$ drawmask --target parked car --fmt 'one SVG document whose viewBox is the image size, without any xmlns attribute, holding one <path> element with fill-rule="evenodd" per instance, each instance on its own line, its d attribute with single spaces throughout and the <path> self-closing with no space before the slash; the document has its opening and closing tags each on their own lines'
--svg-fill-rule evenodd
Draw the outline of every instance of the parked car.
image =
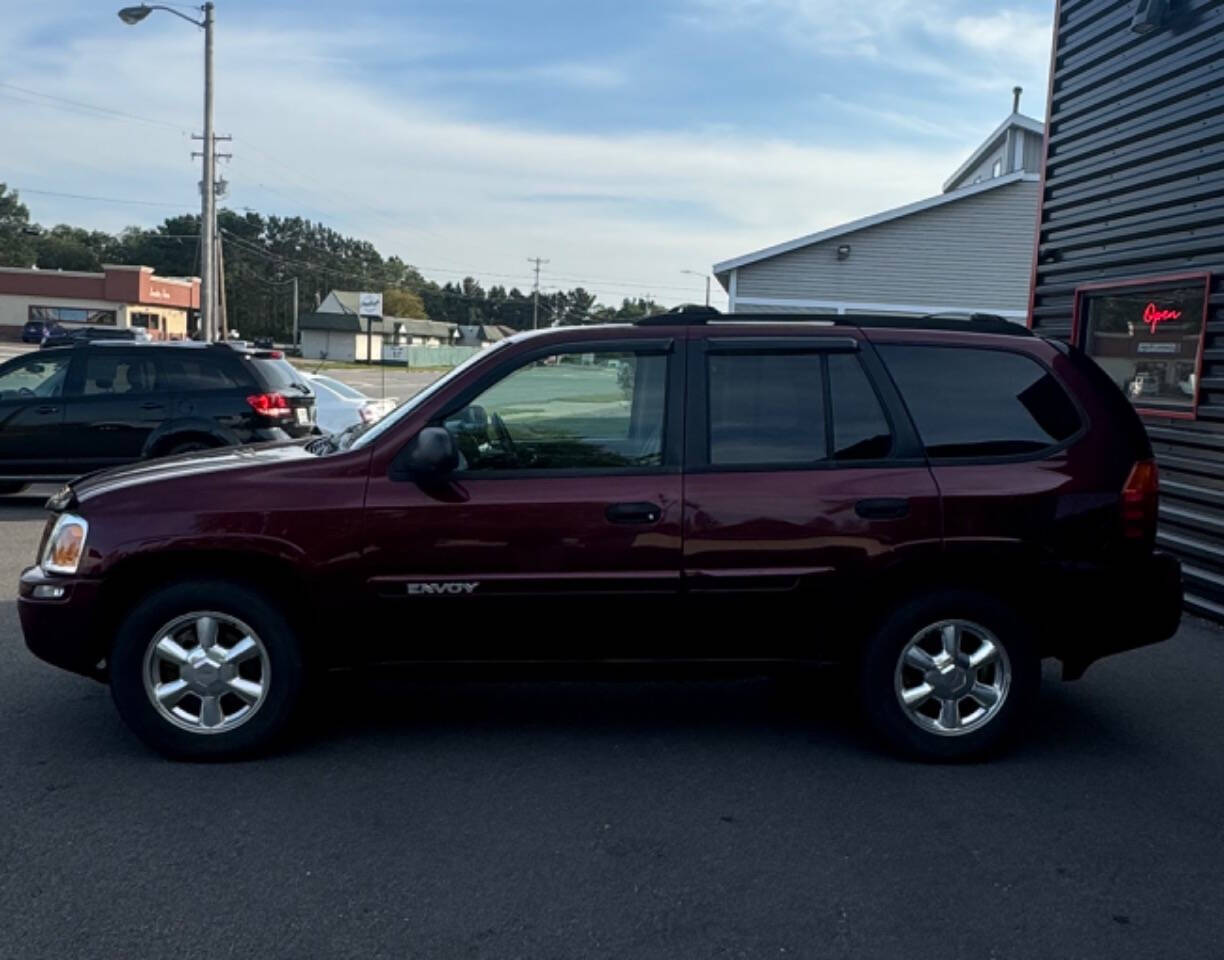
<svg viewBox="0 0 1224 960">
<path fill-rule="evenodd" d="M 322 374 L 315 374 L 308 377 L 316 397 L 317 422 L 321 429 L 330 433 L 339 433 L 352 426 L 373 423 L 395 408 L 396 398 L 371 398 L 355 388 L 336 379 Z"/>
<path fill-rule="evenodd" d="M 313 392 L 288 384 L 278 365 L 279 353 L 245 352 L 193 343 L 158 344 L 108 341 L 45 349 L 20 356 L 0 365 L 0 492 L 13 493 L 32 482 L 55 481 L 134 461 L 216 447 L 308 436 L 315 430 Z"/>
<path fill-rule="evenodd" d="M 42 320 L 32 319 L 27 321 L 23 327 L 21 338 L 23 343 L 32 343 L 37 344 L 41 343 L 45 335 L 46 323 Z"/>
<path fill-rule="evenodd" d="M 1064 678 L 1077 678 L 1099 657 L 1169 638 L 1178 626 L 1182 597 L 1178 562 L 1154 549 L 1158 476 L 1150 444 L 1132 405 L 1101 369 L 1075 349 L 1025 334 L 1003 320 L 881 325 L 850 317 L 818 323 L 759 317 L 749 322 L 689 312 L 616 327 L 561 328 L 516 335 L 482 351 L 376 423 L 317 440 L 214 451 L 101 472 L 72 482 L 55 496 L 37 563 L 20 576 L 19 611 L 28 647 L 50 663 L 108 682 L 121 717 L 151 747 L 175 757 L 233 757 L 265 749 L 288 730 L 311 672 L 375 662 L 412 662 L 419 677 L 438 664 L 711 664 L 748 671 L 790 671 L 807 662 L 843 661 L 872 729 L 905 755 L 955 761 L 994 753 L 1029 722 L 1046 656 L 1061 659 Z"/>
<path fill-rule="evenodd" d="M 79 343 L 88 343 L 104 341 L 113 342 L 148 342 L 152 339 L 149 331 L 141 327 L 118 327 L 104 326 L 70 327 L 54 323 L 47 326 L 41 341 L 42 348 L 69 346 Z"/>
</svg>

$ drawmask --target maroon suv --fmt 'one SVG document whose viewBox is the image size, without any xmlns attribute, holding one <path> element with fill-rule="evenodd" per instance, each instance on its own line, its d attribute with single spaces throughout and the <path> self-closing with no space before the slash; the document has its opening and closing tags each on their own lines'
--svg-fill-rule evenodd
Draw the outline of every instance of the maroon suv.
<svg viewBox="0 0 1224 960">
<path fill-rule="evenodd" d="M 1071 679 L 1101 656 L 1168 638 L 1180 621 L 1181 587 L 1177 561 L 1153 551 L 1158 481 L 1150 444 L 1127 400 L 1100 369 L 1076 351 L 1002 321 L 846 322 L 727 318 L 691 311 L 627 325 L 559 329 L 515 336 L 477 355 L 377 424 L 331 438 L 223 450 L 150 462 L 83 477 L 55 496 L 37 564 L 21 575 L 19 610 L 28 646 L 48 662 L 109 682 L 122 717 L 152 747 L 179 757 L 231 756 L 264 748 L 287 729 L 310 670 L 392 661 L 417 664 L 714 664 L 761 672 L 832 659 L 855 668 L 866 717 L 891 745 L 912 756 L 952 759 L 982 756 L 1018 729 L 1036 700 L 1042 657 L 1057 657 Z"/>
</svg>

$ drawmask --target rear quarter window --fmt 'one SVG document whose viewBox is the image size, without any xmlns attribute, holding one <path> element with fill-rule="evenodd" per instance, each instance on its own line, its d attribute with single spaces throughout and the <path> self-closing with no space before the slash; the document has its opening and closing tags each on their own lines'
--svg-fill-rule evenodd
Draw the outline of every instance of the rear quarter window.
<svg viewBox="0 0 1224 960">
<path fill-rule="evenodd" d="M 1061 384 L 1036 360 L 1018 352 L 982 348 L 881 344 L 877 348 L 904 399 L 929 457 L 935 459 L 1019 456 L 1037 454 L 1072 437 L 1083 425 L 1078 411 Z"/>
</svg>

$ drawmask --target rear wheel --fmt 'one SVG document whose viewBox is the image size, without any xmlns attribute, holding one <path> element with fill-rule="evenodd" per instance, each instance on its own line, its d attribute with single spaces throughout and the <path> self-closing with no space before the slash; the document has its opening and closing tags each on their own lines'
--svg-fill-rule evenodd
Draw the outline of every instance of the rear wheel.
<svg viewBox="0 0 1224 960">
<path fill-rule="evenodd" d="M 287 730 L 302 687 L 303 667 L 300 650 L 286 618 L 263 596 L 245 585 L 223 581 L 192 581 L 164 588 L 139 605 L 120 626 L 110 660 L 111 693 L 122 718 L 145 743 L 167 756 L 186 759 L 230 759 L 258 753 L 272 746 Z"/>
<path fill-rule="evenodd" d="M 965 591 L 944 591 L 915 600 L 896 611 L 868 642 L 861 664 L 860 681 L 864 709 L 872 726 L 893 749 L 916 759 L 946 761 L 982 759 L 1004 747 L 1016 733 L 1034 703 L 1040 684 L 1040 662 L 1019 617 L 1002 603 L 986 595 Z"/>
<path fill-rule="evenodd" d="M 175 443 L 169 444 L 162 455 L 167 456 L 174 456 L 187 453 L 213 449 L 216 445 L 202 439 L 190 439 Z"/>
</svg>

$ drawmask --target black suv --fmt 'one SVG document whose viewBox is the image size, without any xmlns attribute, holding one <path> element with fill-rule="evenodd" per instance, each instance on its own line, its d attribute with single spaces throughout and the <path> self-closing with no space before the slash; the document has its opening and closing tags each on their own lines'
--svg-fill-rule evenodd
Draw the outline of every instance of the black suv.
<svg viewBox="0 0 1224 960">
<path fill-rule="evenodd" d="M 56 481 L 145 458 L 231 445 L 299 437 L 315 432 L 314 393 L 274 351 L 239 351 L 223 345 L 96 342 L 42 350 L 15 358 L 0 366 L 0 492 L 13 494 L 30 482 Z"/>
</svg>

